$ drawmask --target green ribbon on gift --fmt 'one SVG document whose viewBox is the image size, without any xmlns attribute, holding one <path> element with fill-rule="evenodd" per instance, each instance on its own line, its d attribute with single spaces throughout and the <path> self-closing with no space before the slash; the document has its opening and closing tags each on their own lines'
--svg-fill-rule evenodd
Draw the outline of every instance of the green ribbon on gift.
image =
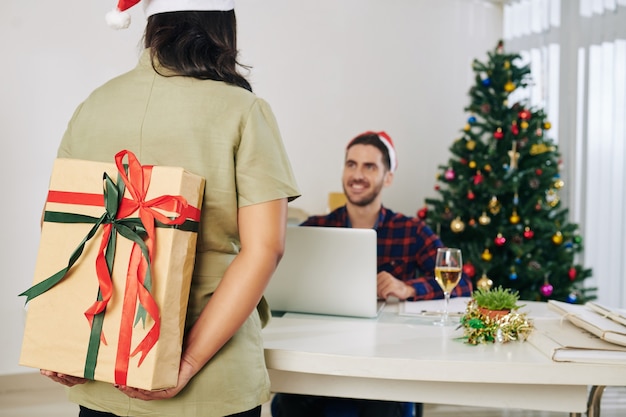
<svg viewBox="0 0 626 417">
<path fill-rule="evenodd" d="M 114 224 L 117 222 L 125 221 L 125 219 L 115 219 L 120 200 L 120 196 L 123 196 L 125 186 L 123 182 L 119 181 L 117 186 L 105 172 L 103 179 L 105 183 L 104 192 L 104 196 L 105 212 L 98 218 L 85 215 L 70 213 L 51 212 L 45 211 L 44 216 L 44 222 L 77 223 L 94 223 L 94 225 L 72 253 L 69 258 L 67 266 L 51 276 L 26 290 L 18 296 L 26 296 L 26 303 L 49 290 L 60 282 L 67 274 L 71 268 L 81 256 L 88 241 L 94 237 L 101 225 L 106 224 Z"/>
</svg>

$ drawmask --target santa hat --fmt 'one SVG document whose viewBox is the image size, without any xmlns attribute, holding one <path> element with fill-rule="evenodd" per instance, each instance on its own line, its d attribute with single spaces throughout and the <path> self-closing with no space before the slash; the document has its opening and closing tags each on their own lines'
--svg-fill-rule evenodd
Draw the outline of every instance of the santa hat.
<svg viewBox="0 0 626 417">
<path fill-rule="evenodd" d="M 179 11 L 226 11 L 234 9 L 234 0 L 144 0 L 144 8 L 146 17 L 156 14 L 161 13 Z M 126 29 L 130 24 L 131 21 L 130 14 L 126 11 L 142 0 L 118 0 L 117 6 L 110 12 L 106 16 L 106 21 L 109 26 L 116 29 Z"/>
<path fill-rule="evenodd" d="M 390 172 L 395 172 L 398 164 L 397 160 L 397 156 L 393 142 L 390 136 L 386 132 L 382 131 L 378 132 L 368 131 L 359 135 L 353 139 L 349 142 L 347 147 L 349 147 L 355 139 L 361 136 L 373 134 L 378 136 L 379 139 L 388 150 L 390 165 Z"/>
</svg>

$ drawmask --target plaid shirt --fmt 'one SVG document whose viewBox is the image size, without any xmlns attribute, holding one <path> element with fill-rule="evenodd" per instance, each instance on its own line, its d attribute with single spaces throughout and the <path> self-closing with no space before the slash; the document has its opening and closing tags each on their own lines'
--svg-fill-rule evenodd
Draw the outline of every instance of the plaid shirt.
<svg viewBox="0 0 626 417">
<path fill-rule="evenodd" d="M 421 220 L 417 218 L 410 218 L 382 207 L 379 214 L 379 218 L 375 229 L 377 233 L 377 258 L 378 272 L 386 271 L 395 277 L 412 286 L 416 292 L 416 296 L 410 300 L 423 300 L 443 298 L 443 292 L 435 280 L 434 275 L 434 270 L 437 248 L 444 246 L 438 236 Z M 342 206 L 329 214 L 324 216 L 311 216 L 300 226 L 351 227 L 346 207 Z M 464 273 L 457 287 L 452 292 L 451 296 L 470 296 L 472 291 L 472 282 Z"/>
</svg>

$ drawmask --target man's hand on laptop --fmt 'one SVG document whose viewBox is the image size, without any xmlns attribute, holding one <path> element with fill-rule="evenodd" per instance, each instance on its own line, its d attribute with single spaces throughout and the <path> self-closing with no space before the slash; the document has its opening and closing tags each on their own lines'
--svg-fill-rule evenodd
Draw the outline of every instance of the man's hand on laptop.
<svg viewBox="0 0 626 417">
<path fill-rule="evenodd" d="M 406 284 L 389 273 L 385 271 L 383 271 L 377 274 L 377 294 L 379 298 L 386 299 L 390 296 L 394 296 L 401 300 L 405 300 L 414 296 L 415 295 L 415 291 L 413 287 Z"/>
</svg>

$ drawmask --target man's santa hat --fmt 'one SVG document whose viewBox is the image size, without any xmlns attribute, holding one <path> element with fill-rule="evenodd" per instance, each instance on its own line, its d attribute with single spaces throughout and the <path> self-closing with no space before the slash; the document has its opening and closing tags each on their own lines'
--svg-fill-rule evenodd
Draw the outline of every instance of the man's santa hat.
<svg viewBox="0 0 626 417">
<path fill-rule="evenodd" d="M 143 0 L 146 17 L 160 13 L 180 11 L 226 11 L 234 9 L 234 0 Z M 130 25 L 131 19 L 130 14 L 126 11 L 142 0 L 119 0 L 113 11 L 106 14 L 106 21 L 109 26 L 116 29 L 125 29 Z"/>
<path fill-rule="evenodd" d="M 383 131 L 377 132 L 372 131 L 368 131 L 359 135 L 350 141 L 347 146 L 349 148 L 353 141 L 357 138 L 364 135 L 377 135 L 379 139 L 388 150 L 390 165 L 390 172 L 395 172 L 398 164 L 397 161 L 397 156 L 393 142 L 391 138 L 387 133 Z"/>
</svg>

